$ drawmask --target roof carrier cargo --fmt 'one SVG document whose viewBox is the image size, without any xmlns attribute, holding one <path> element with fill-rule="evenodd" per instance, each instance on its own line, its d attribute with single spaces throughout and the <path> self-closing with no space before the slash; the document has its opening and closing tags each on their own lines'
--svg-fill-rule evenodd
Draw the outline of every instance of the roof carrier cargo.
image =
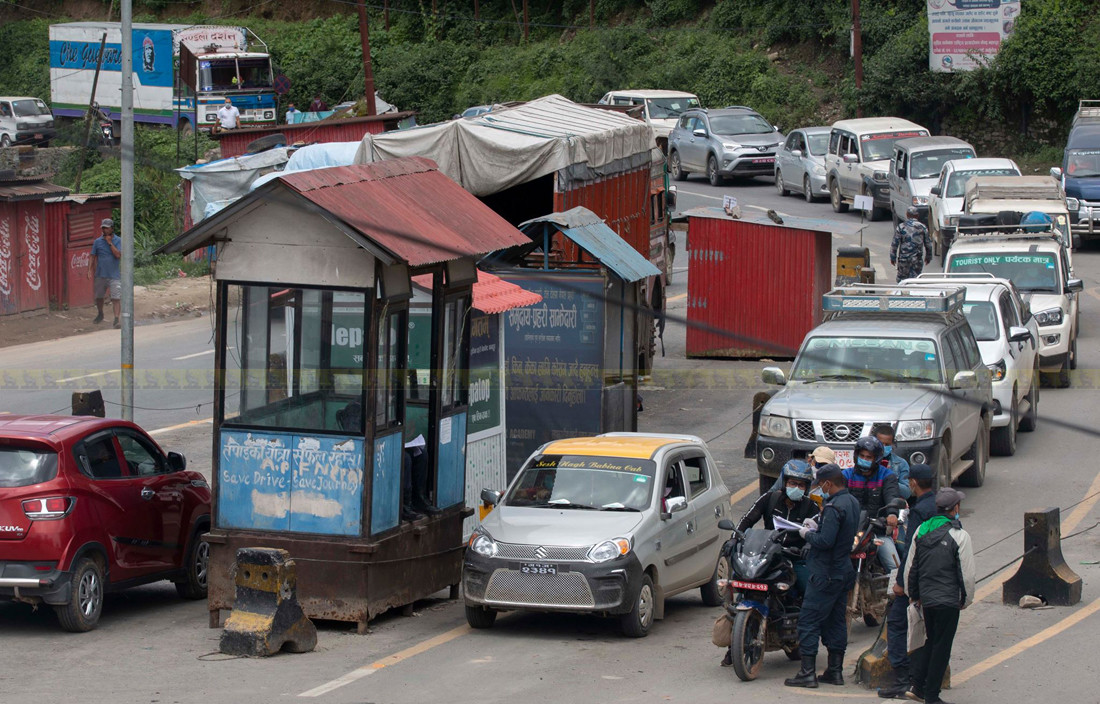
<svg viewBox="0 0 1100 704">
<path fill-rule="evenodd" d="M 965 294 L 965 287 L 948 284 L 938 288 L 924 287 L 906 287 L 883 285 L 868 285 L 840 287 L 825 293 L 822 300 L 823 310 L 830 319 L 852 313 L 926 314 L 933 313 L 947 316 L 961 313 Z"/>
</svg>

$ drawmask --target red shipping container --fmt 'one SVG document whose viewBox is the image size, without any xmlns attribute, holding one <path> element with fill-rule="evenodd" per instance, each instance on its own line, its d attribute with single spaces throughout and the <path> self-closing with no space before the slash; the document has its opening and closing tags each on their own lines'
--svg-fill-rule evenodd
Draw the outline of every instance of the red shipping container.
<svg viewBox="0 0 1100 704">
<path fill-rule="evenodd" d="M 793 358 L 806 334 L 822 321 L 821 297 L 830 288 L 832 233 L 839 228 L 836 222 L 783 215 L 784 225 L 778 225 L 761 213 L 745 212 L 736 220 L 719 208 L 699 208 L 688 211 L 688 290 L 686 352 L 688 357 L 770 358 Z M 840 224 L 840 232 L 855 231 Z"/>
</svg>

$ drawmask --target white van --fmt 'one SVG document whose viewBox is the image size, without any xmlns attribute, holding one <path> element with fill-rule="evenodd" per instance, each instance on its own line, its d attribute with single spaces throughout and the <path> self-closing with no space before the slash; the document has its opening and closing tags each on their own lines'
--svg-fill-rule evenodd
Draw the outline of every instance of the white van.
<svg viewBox="0 0 1100 704">
<path fill-rule="evenodd" d="M 953 160 L 976 158 L 976 154 L 973 146 L 963 140 L 948 136 L 906 138 L 896 142 L 888 176 L 891 192 L 891 208 L 894 225 L 905 219 L 908 208 L 913 207 L 917 208 L 919 220 L 927 226 L 929 222 L 929 203 L 930 191 L 940 177 L 944 164 Z"/>
<path fill-rule="evenodd" d="M 8 147 L 18 144 L 36 144 L 47 146 L 55 134 L 54 121 L 51 111 L 44 101 L 31 97 L 0 97 L 0 147 Z"/>
<path fill-rule="evenodd" d="M 825 157 L 826 180 L 834 212 L 845 213 L 858 195 L 873 197 L 872 220 L 884 219 L 891 206 L 888 173 L 896 142 L 903 139 L 929 136 L 929 130 L 917 124 L 897 117 L 883 117 L 843 120 L 832 125 L 828 152 Z"/>
<path fill-rule="evenodd" d="M 667 150 L 668 135 L 675 126 L 680 115 L 687 109 L 702 107 L 699 98 L 693 94 L 685 92 L 665 90 L 624 90 L 607 92 L 597 103 L 604 105 L 633 106 L 644 106 L 645 121 L 650 125 L 658 145 L 663 150 Z"/>
</svg>

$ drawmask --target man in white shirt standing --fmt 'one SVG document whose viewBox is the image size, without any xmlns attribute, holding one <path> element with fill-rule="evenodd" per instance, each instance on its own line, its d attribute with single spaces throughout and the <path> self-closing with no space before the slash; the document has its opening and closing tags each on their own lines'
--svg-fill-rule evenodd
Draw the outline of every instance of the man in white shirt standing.
<svg viewBox="0 0 1100 704">
<path fill-rule="evenodd" d="M 226 97 L 224 104 L 217 110 L 218 123 L 219 131 L 235 129 L 240 128 L 240 114 L 238 109 L 232 103 L 229 97 Z"/>
</svg>

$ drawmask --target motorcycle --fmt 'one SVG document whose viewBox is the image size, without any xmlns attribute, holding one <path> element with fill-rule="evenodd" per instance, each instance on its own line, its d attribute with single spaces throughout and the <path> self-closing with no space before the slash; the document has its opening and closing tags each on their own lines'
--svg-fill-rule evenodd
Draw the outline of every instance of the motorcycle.
<svg viewBox="0 0 1100 704">
<path fill-rule="evenodd" d="M 110 147 L 115 145 L 114 123 L 109 114 L 97 104 L 92 104 L 92 117 L 95 121 L 99 138 L 104 146 Z"/>
<path fill-rule="evenodd" d="M 849 596 L 847 611 L 849 630 L 853 621 L 860 618 L 869 627 L 878 626 L 884 619 L 891 593 L 890 574 L 882 566 L 877 556 L 878 547 L 884 542 L 879 535 L 887 533 L 886 514 L 889 509 L 902 509 L 907 505 L 904 499 L 897 498 L 879 510 L 876 517 L 872 518 L 865 512 L 861 513 L 860 527 L 855 537 L 851 554 L 852 563 L 857 575 L 856 585 Z"/>
<path fill-rule="evenodd" d="M 793 587 L 796 579 L 792 559 L 801 557 L 801 550 L 784 547 L 782 540 L 787 530 L 750 529 L 744 532 L 738 531 L 730 520 L 724 518 L 718 525 L 720 529 L 734 532 L 729 547 L 730 579 L 717 581 L 732 630 L 729 651 L 734 671 L 742 681 L 751 681 L 757 677 L 765 652 L 783 650 L 790 660 L 799 660 L 797 625 L 802 596 Z"/>
</svg>

